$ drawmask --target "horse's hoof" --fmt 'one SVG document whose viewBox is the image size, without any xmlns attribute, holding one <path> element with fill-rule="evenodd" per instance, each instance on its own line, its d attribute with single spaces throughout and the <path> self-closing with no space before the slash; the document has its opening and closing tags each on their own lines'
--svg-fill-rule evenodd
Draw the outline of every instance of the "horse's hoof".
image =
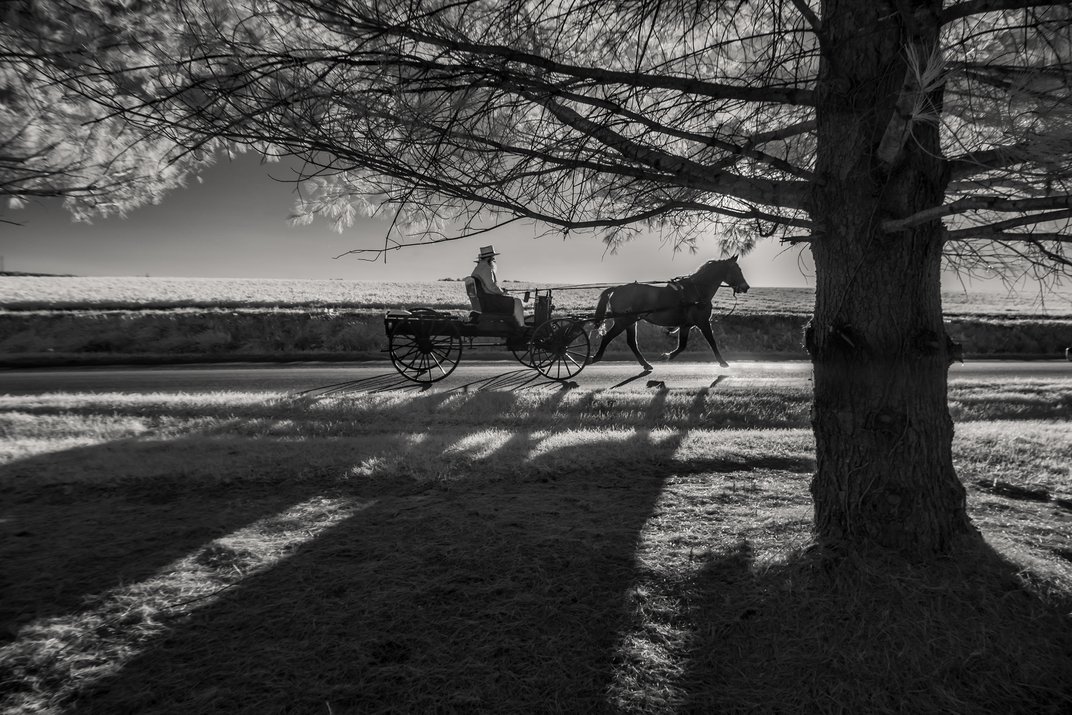
<svg viewBox="0 0 1072 715">
<path fill-rule="evenodd" d="M 644 364 L 642 367 L 645 372 L 649 372 L 653 371 L 653 366 L 649 364 Z"/>
<path fill-rule="evenodd" d="M 730 364 L 724 361 L 722 361 L 718 364 L 723 368 L 728 368 Z"/>
</svg>

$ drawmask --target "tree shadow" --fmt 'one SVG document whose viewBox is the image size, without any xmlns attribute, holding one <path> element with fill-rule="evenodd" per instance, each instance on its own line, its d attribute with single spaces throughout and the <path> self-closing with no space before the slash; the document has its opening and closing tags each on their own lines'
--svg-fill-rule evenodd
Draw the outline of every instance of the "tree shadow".
<svg viewBox="0 0 1072 715">
<path fill-rule="evenodd" d="M 23 624 L 80 608 L 87 599 L 123 583 L 138 582 L 209 542 L 305 500 L 324 489 L 320 475 L 349 469 L 360 456 L 349 453 L 302 461 L 293 440 L 302 436 L 293 425 L 278 425 L 279 408 L 269 402 L 236 409 L 214 405 L 174 407 L 136 404 L 108 409 L 111 417 L 137 417 L 152 422 L 181 417 L 195 421 L 223 417 L 215 426 L 165 440 L 131 437 L 19 459 L 0 466 L 0 564 L 0 644 L 12 639 Z M 404 420 L 417 404 L 421 413 L 434 412 L 452 397 L 450 391 L 413 396 L 416 401 L 379 407 L 381 417 Z M 377 435 L 374 445 L 364 448 L 368 456 L 404 452 L 408 443 L 397 434 Z M 256 472 L 270 473 L 278 463 L 296 463 L 291 479 L 260 479 Z M 394 382 L 375 378 L 359 381 L 367 394 L 397 387 Z M 341 391 L 340 385 L 289 400 L 292 407 Z M 98 415 L 100 407 L 64 407 L 64 414 Z M 253 442 L 243 430 L 260 423 L 255 433 L 271 433 L 269 441 Z M 344 423 L 328 429 L 325 437 L 345 436 L 351 431 Z M 544 403 L 554 411 L 565 393 L 561 391 Z M 504 392 L 502 410 L 511 409 L 512 399 Z M 398 485 L 380 486 L 388 493 Z M 497 388 L 488 397 L 497 398 Z"/>
<path fill-rule="evenodd" d="M 332 440 L 352 437 L 349 425 L 330 416 L 322 431 L 280 422 L 277 406 L 256 404 L 244 411 L 218 405 L 172 407 L 166 404 L 109 408 L 111 415 L 140 417 L 152 422 L 181 415 L 197 424 L 203 419 L 225 416 L 212 427 L 165 439 L 132 437 L 23 458 L 0 466 L 0 491 L 5 495 L 0 517 L 0 560 L 5 564 L 0 577 L 0 642 L 12 639 L 21 626 L 32 621 L 77 610 L 89 600 L 117 585 L 141 581 L 214 540 L 316 495 L 362 461 L 408 459 L 450 463 L 451 455 L 434 452 L 443 446 L 433 442 L 427 454 L 406 455 L 411 443 L 400 434 L 378 433 L 344 450 L 345 443 L 331 442 L 329 453 L 307 454 L 309 436 Z M 580 405 L 562 409 L 567 392 L 559 383 L 547 382 L 518 388 L 554 388 L 537 406 L 520 407 L 514 392 L 477 385 L 483 397 L 478 409 L 504 415 L 526 409 L 561 414 L 560 428 L 578 426 Z M 400 404 L 388 404 L 379 409 L 382 414 L 404 416 L 411 411 L 434 412 L 463 389 L 416 396 Z M 427 489 L 411 476 L 362 485 L 364 496 L 379 498 Z M 513 446 L 500 448 L 501 460 L 525 461 L 527 441 L 514 437 Z M 553 481 L 560 466 L 537 460 L 529 465 L 544 482 Z M 101 408 L 63 408 L 63 413 L 97 414 Z M 319 419 L 314 397 L 310 397 L 310 420 Z M 465 412 L 467 402 L 452 404 L 448 409 Z M 293 471 L 271 475 L 280 463 Z M 457 427 L 478 434 L 487 428 L 481 427 Z M 574 457 L 581 466 L 587 456 L 579 451 Z"/>
<path fill-rule="evenodd" d="M 263 483 L 246 478 L 252 468 L 270 461 L 271 453 L 257 453 L 248 441 L 197 434 L 160 443 L 128 439 L 24 459 L 0 467 L 0 490 L 6 493 L 0 521 L 0 561 L 4 564 L 0 578 L 0 642 L 12 639 L 20 626 L 29 621 L 79 609 L 91 597 L 121 584 L 141 581 L 201 546 L 317 494 L 321 486 L 304 479 Z M 185 456 L 146 482 L 143 471 L 160 459 L 162 448 Z M 50 474 L 56 481 L 35 490 L 21 482 L 32 482 L 36 474 Z M 96 477 L 86 482 L 73 479 L 75 470 Z"/>
<path fill-rule="evenodd" d="M 57 497 L 22 491 L 13 511 L 18 523 L 35 520 L 22 545 L 5 544 L 4 561 L 15 622 L 90 609 L 106 590 L 166 573 L 184 555 L 212 566 L 211 541 L 314 497 L 360 501 L 367 507 L 291 550 L 280 561 L 193 607 L 157 613 L 169 627 L 165 635 L 135 643 L 141 655 L 109 665 L 115 674 L 85 691 L 76 685 L 76 712 L 312 711 L 461 710 L 602 709 L 616 662 L 616 642 L 627 617 L 625 594 L 634 580 L 636 544 L 669 475 L 740 472 L 740 462 L 714 458 L 683 463 L 675 457 L 686 430 L 577 430 L 587 401 L 564 401 L 570 391 L 556 387 L 542 400 L 524 401 L 521 390 L 419 394 L 386 410 L 469 409 L 514 415 L 524 424 L 526 411 L 556 414 L 556 428 L 500 429 L 483 422 L 450 426 L 444 436 L 417 424 L 415 435 L 375 431 L 349 440 L 350 425 L 331 417 L 319 433 L 316 398 L 309 401 L 309 421 L 270 418 L 272 408 L 256 405 L 248 417 L 236 417 L 227 406 L 194 409 L 195 423 L 215 410 L 232 418 L 217 428 L 165 439 L 128 439 L 23 459 L 5 466 L 6 474 L 83 469 L 93 480 L 59 484 Z M 645 393 L 645 419 L 659 425 L 668 392 Z M 262 479 L 256 475 L 279 463 L 288 470 Z M 152 466 L 166 453 L 182 468 Z M 799 462 L 779 456 L 771 463 L 794 469 Z M 107 484 L 94 479 L 110 470 L 116 473 Z M 265 423 L 252 432 L 241 428 L 248 421 Z"/>
<path fill-rule="evenodd" d="M 811 550 L 774 565 L 756 563 L 751 545 L 745 541 L 732 550 L 712 556 L 691 585 L 689 607 L 682 615 L 692 626 L 680 660 L 688 665 L 678 682 L 679 708 L 686 712 L 782 711 L 787 712 L 1059 712 L 1072 705 L 1072 625 L 1059 614 L 1071 605 L 1047 603 L 1024 584 L 1020 568 L 982 542 L 970 546 L 960 556 L 929 564 L 911 564 L 884 553 L 850 557 Z"/>
<path fill-rule="evenodd" d="M 613 470 L 617 440 L 571 443 L 567 436 L 516 430 L 496 451 L 493 458 L 517 467 L 509 478 L 459 474 L 406 496 L 378 495 L 374 504 L 298 548 L 285 560 L 200 609 L 77 703 L 79 712 L 199 712 L 212 710 L 320 712 L 473 710 L 526 711 L 536 707 L 590 711 L 602 709 L 614 662 L 614 645 L 625 617 L 623 595 L 632 581 L 636 541 L 662 489 L 666 467 L 680 440 L 639 431 L 629 437 L 651 446 L 646 460 Z M 416 462 L 450 458 L 439 446 L 423 443 L 409 446 L 407 458 Z M 337 495 L 355 495 L 343 486 Z"/>
<path fill-rule="evenodd" d="M 134 644 L 140 651 L 65 705 L 77 712 L 144 712 L 609 711 L 620 673 L 637 667 L 621 643 L 638 629 L 661 639 L 664 620 L 686 634 L 679 643 L 658 645 L 673 652 L 670 699 L 645 706 L 656 711 L 953 710 L 999 703 L 1008 711 L 1045 710 L 1069 691 L 1069 626 L 1015 585 L 1014 568 L 993 554 L 929 571 L 874 562 L 832 566 L 828 557 L 811 551 L 772 565 L 758 560 L 750 542 L 705 556 L 688 578 L 669 578 L 637 567 L 646 524 L 659 510 L 669 475 L 695 482 L 743 472 L 808 472 L 811 460 L 790 455 L 677 459 L 687 430 L 595 430 L 576 436 L 587 400 L 566 401 L 568 390 L 557 388 L 544 400 L 526 403 L 517 389 L 421 394 L 384 410 L 431 409 L 554 412 L 556 429 L 457 424 L 445 442 L 422 424 L 418 440 L 385 430 L 351 443 L 342 440 L 351 426 L 331 419 L 324 432 L 310 436 L 309 425 L 281 420 L 251 437 L 233 436 L 235 424 L 155 443 L 133 439 L 20 460 L 0 470 L 85 468 L 101 473 L 119 464 L 134 477 L 164 451 L 181 455 L 188 467 L 147 482 L 120 478 L 112 485 L 59 485 L 55 494 L 21 496 L 4 509 L 36 518 L 29 535 L 5 539 L 1 556 L 19 618 L 71 612 L 103 590 L 154 575 L 180 557 L 203 550 L 211 540 L 316 496 L 358 501 L 368 506 L 293 549 L 271 567 L 176 615 L 163 614 L 167 633 Z M 644 421 L 659 426 L 667 411 L 668 390 L 645 392 Z M 689 422 L 698 424 L 710 390 L 698 392 L 686 408 Z M 705 496 L 702 514 L 716 521 L 730 504 Z M 261 480 L 251 476 L 276 463 L 301 468 Z M 310 446 L 319 438 L 331 449 L 317 456 Z"/>
</svg>

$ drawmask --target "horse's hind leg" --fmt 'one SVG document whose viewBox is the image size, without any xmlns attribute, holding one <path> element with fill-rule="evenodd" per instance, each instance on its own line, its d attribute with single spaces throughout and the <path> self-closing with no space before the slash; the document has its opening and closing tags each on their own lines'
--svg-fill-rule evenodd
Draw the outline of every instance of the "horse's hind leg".
<svg viewBox="0 0 1072 715">
<path fill-rule="evenodd" d="M 640 353 L 637 342 L 637 324 L 634 322 L 626 328 L 627 343 L 637 359 L 645 371 L 651 371 L 653 368 Z"/>
<path fill-rule="evenodd" d="M 605 351 L 611 341 L 619 335 L 626 329 L 626 325 L 621 321 L 615 320 L 612 325 L 603 336 L 599 347 L 595 354 L 587 360 L 587 364 L 599 362 L 603 357 Z"/>
<path fill-rule="evenodd" d="M 676 349 L 664 355 L 665 359 L 670 360 L 672 359 L 686 349 L 690 331 L 692 327 L 690 324 L 686 326 L 681 326 L 678 330 L 678 345 Z"/>
<path fill-rule="evenodd" d="M 721 367 L 729 367 L 728 363 L 722 358 L 714 339 L 709 321 L 701 321 L 698 327 L 710 346 L 716 359 Z"/>
</svg>

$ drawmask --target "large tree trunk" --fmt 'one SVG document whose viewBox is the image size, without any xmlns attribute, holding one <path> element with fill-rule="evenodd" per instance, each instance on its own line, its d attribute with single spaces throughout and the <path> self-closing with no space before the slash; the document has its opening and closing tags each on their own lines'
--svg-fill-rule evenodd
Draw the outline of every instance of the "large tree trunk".
<svg viewBox="0 0 1072 715">
<path fill-rule="evenodd" d="M 823 12 L 825 35 L 819 82 L 817 177 L 813 214 L 820 228 L 812 243 L 816 274 L 816 311 L 806 339 L 814 364 L 813 428 L 817 444 L 817 471 L 812 484 L 818 538 L 859 549 L 877 545 L 919 557 L 942 552 L 972 528 L 966 514 L 965 492 L 953 469 L 951 447 L 953 428 L 946 401 L 950 346 L 943 328 L 940 273 L 943 226 L 937 221 L 898 233 L 884 234 L 879 224 L 941 203 L 946 181 L 936 125 L 932 122 L 903 123 L 907 53 L 935 46 L 937 25 L 905 20 L 894 6 L 928 6 L 934 18 L 942 3 L 925 0 L 887 4 L 878 0 L 825 0 Z M 912 134 L 903 144 L 896 141 L 899 126 L 908 127 Z M 934 92 L 929 101 L 940 103 L 940 92 Z"/>
</svg>

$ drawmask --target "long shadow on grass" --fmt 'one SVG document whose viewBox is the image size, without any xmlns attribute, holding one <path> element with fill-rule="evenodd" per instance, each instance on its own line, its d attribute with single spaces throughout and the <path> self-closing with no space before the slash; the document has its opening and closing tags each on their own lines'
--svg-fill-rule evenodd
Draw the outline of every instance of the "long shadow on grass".
<svg viewBox="0 0 1072 715">
<path fill-rule="evenodd" d="M 640 531 L 657 503 L 666 475 L 740 470 L 740 464 L 688 466 L 672 460 L 682 435 L 638 431 L 627 437 L 645 449 L 626 449 L 620 437 L 575 442 L 540 431 L 514 430 L 492 455 L 408 494 L 400 485 L 412 483 L 404 467 L 378 475 L 357 493 L 364 499 L 381 491 L 376 503 L 297 549 L 289 558 L 202 608 L 79 703 L 81 712 L 404 712 L 565 710 L 584 713 L 606 708 L 621 629 L 628 621 L 625 595 L 634 579 L 634 556 Z M 451 461 L 451 452 L 436 444 L 419 442 L 406 448 L 408 463 Z"/>
<path fill-rule="evenodd" d="M 538 707 L 586 710 L 602 707 L 616 661 L 616 640 L 626 619 L 624 594 L 633 582 L 635 545 L 670 473 L 707 479 L 752 468 L 804 471 L 808 460 L 773 455 L 751 464 L 719 459 L 681 461 L 674 458 L 685 431 L 570 432 L 589 402 L 563 400 L 569 391 L 560 390 L 532 403 L 511 392 L 421 395 L 388 409 L 445 409 L 509 414 L 517 429 L 455 424 L 441 433 L 420 425 L 415 434 L 380 432 L 370 421 L 325 420 L 313 402 L 302 422 L 300 402 L 274 422 L 258 407 L 244 420 L 224 405 L 214 410 L 235 420 L 220 429 L 170 439 L 126 440 L 13 462 L 6 475 L 80 468 L 94 475 L 117 471 L 113 484 L 73 484 L 19 493 L 13 508 L 21 535 L 6 541 L 5 573 L 18 620 L 77 609 L 82 599 L 121 583 L 137 581 L 206 546 L 208 541 L 319 494 L 354 498 L 373 505 L 302 546 L 269 571 L 252 576 L 214 602 L 206 601 L 165 640 L 134 645 L 143 653 L 78 705 L 93 712 L 311 711 L 377 710 L 486 709 L 513 711 Z M 666 392 L 651 396 L 644 419 L 659 425 Z M 175 470 L 143 475 L 165 453 L 177 460 Z M 536 413 L 554 413 L 559 429 L 550 431 Z"/>
<path fill-rule="evenodd" d="M 416 383 L 396 373 L 387 373 L 366 378 L 310 388 L 294 393 L 295 397 L 317 397 L 380 392 L 423 392 L 433 388 L 442 389 L 441 383 Z M 534 369 L 515 369 L 502 372 L 489 378 L 484 378 L 453 387 L 448 390 L 465 392 L 487 390 L 511 391 L 544 387 L 559 384 L 546 378 Z"/>
<path fill-rule="evenodd" d="M 7 488 L 0 516 L 0 642 L 12 639 L 20 626 L 35 619 L 78 610 L 87 598 L 119 585 L 143 580 L 174 561 L 214 540 L 317 494 L 321 487 L 304 480 L 234 483 L 259 462 L 248 443 L 238 440 L 206 442 L 204 435 L 175 439 L 164 445 L 131 439 L 26 459 L 0 467 L 0 485 L 34 481 L 34 475 L 47 474 L 54 482 L 39 488 Z M 165 449 L 182 456 L 173 459 L 174 471 L 143 482 L 139 474 L 159 461 Z M 84 483 L 64 481 L 63 475 L 78 470 L 98 473 L 97 479 Z"/>
<path fill-rule="evenodd" d="M 1047 604 L 1025 587 L 1016 567 L 983 543 L 958 558 L 927 565 L 908 564 L 881 556 L 845 559 L 814 553 L 798 554 L 787 563 L 757 567 L 748 541 L 712 557 L 694 577 L 676 589 L 656 582 L 638 584 L 650 602 L 670 601 L 684 604 L 674 619 L 687 635 L 669 644 L 681 676 L 662 692 L 620 691 L 619 697 L 641 702 L 669 691 L 674 708 L 684 712 L 1067 712 L 1072 702 L 1072 626 L 1062 614 L 1072 603 Z"/>
<path fill-rule="evenodd" d="M 417 502 L 389 499 L 334 528 L 267 573 L 249 580 L 239 591 L 196 613 L 162 644 L 131 663 L 100 695 L 84 704 L 84 712 L 356 712 L 488 709 L 515 713 L 541 706 L 587 712 L 602 707 L 613 664 L 613 648 L 623 615 L 623 594 L 631 582 L 635 541 L 663 485 L 661 470 L 634 467 L 615 475 L 586 468 L 586 454 L 581 450 L 555 456 L 578 465 L 567 473 L 538 458 L 520 466 L 518 479 L 453 485 L 429 490 Z M 515 459 L 537 447 L 538 437 L 519 432 L 498 450 L 502 459 Z M 440 454 L 410 454 L 413 459 L 435 459 Z"/>
</svg>

